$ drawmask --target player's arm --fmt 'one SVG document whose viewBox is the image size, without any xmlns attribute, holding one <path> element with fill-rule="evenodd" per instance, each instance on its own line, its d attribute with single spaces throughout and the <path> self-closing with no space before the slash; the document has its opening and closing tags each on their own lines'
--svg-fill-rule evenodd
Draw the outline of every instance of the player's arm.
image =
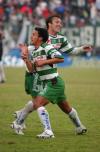
<svg viewBox="0 0 100 152">
<path fill-rule="evenodd" d="M 93 48 L 91 45 L 84 45 L 82 46 L 73 48 L 72 53 L 75 54 L 81 53 L 84 52 L 91 52 Z"/>
<path fill-rule="evenodd" d="M 41 60 L 36 61 L 35 64 L 38 68 L 39 67 L 46 65 L 55 64 L 60 63 L 64 61 L 64 59 L 58 58 L 52 58 L 54 59 Z"/>
<path fill-rule="evenodd" d="M 61 54 L 61 53 L 57 51 L 57 50 L 53 48 L 54 49 L 49 50 L 48 53 L 49 51 L 48 55 L 48 59 L 44 60 L 39 60 L 35 62 L 35 65 L 38 67 L 40 67 L 44 65 L 50 65 L 59 63 L 64 62 L 64 58 Z"/>
<path fill-rule="evenodd" d="M 24 61 L 30 73 L 33 73 L 34 72 L 33 67 L 33 66 L 32 62 L 28 59 L 24 59 Z"/>
<path fill-rule="evenodd" d="M 64 37 L 64 41 L 59 49 L 60 52 L 63 53 L 70 54 L 68 53 L 76 54 L 84 52 L 91 52 L 93 48 L 92 45 L 90 45 L 88 44 L 77 47 L 72 47 L 71 43 L 69 43 L 66 37 Z"/>
</svg>

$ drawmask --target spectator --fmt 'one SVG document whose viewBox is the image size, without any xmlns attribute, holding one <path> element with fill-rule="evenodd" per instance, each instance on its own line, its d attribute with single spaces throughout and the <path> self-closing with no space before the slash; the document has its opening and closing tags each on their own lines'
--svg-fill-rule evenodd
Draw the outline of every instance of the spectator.
<svg viewBox="0 0 100 152">
<path fill-rule="evenodd" d="M 2 61 L 3 51 L 3 40 L 4 36 L 3 29 L 3 24 L 1 20 L 0 22 L 0 83 L 4 83 L 6 80 L 4 70 Z"/>
</svg>

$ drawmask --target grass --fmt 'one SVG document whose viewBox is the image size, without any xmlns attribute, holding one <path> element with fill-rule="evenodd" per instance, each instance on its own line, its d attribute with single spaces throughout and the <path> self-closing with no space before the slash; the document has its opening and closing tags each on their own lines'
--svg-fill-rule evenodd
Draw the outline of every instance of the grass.
<svg viewBox="0 0 100 152">
<path fill-rule="evenodd" d="M 76 108 L 78 112 L 83 123 L 87 126 L 88 130 L 87 134 L 78 136 L 74 134 L 74 127 L 67 116 L 63 113 L 60 110 L 56 105 L 49 104 L 46 109 L 49 111 L 52 127 L 56 137 L 55 139 L 41 140 L 36 138 L 36 135 L 42 131 L 42 127 L 40 123 L 36 112 L 33 113 L 28 117 L 26 122 L 27 128 L 24 136 L 19 136 L 14 134 L 10 127 L 10 123 L 14 120 L 12 113 L 16 110 L 23 107 L 27 101 L 31 99 L 30 96 L 26 95 L 24 91 L 24 68 L 6 68 L 5 70 L 7 78 L 7 82 L 4 84 L 0 84 L 0 152 L 42 152 L 40 151 L 47 152 L 66 152 L 64 151 L 71 152 L 100 152 L 100 70 L 95 68 L 82 68 L 84 69 L 76 68 L 78 69 L 71 68 L 67 68 L 59 69 L 59 72 L 63 78 L 66 84 L 66 94 L 71 105 Z"/>
</svg>

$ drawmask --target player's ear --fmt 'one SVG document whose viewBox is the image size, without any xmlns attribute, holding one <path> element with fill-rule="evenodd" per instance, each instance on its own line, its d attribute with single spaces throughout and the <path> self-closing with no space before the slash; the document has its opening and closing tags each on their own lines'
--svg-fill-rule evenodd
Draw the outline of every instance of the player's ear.
<svg viewBox="0 0 100 152">
<path fill-rule="evenodd" d="M 41 37 L 39 37 L 39 40 L 42 41 L 44 39 Z"/>
<path fill-rule="evenodd" d="M 48 27 L 51 27 L 51 24 L 53 23 L 48 23 Z"/>
</svg>

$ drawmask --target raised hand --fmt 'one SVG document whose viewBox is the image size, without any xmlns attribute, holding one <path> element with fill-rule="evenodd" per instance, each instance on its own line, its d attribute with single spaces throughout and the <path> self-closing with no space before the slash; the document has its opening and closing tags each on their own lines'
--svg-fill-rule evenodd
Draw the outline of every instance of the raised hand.
<svg viewBox="0 0 100 152">
<path fill-rule="evenodd" d="M 84 52 L 92 52 L 93 48 L 93 46 L 91 45 L 83 45 L 83 48 Z"/>
<path fill-rule="evenodd" d="M 19 47 L 21 50 L 21 56 L 23 60 L 29 59 L 28 58 L 28 48 L 26 44 L 20 44 Z"/>
</svg>

